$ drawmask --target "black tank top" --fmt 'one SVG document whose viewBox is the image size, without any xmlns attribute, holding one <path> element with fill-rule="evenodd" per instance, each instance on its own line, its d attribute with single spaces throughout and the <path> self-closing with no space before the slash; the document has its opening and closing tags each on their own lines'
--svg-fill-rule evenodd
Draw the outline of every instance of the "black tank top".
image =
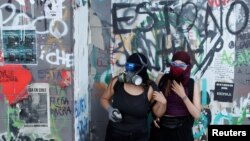
<svg viewBox="0 0 250 141">
<path fill-rule="evenodd" d="M 147 96 L 148 90 L 148 88 L 145 88 L 142 94 L 134 96 L 135 95 L 131 95 L 124 90 L 124 83 L 117 81 L 115 85 L 114 86 L 114 92 L 112 106 L 115 108 L 119 109 L 123 117 L 122 122 L 118 123 L 112 123 L 113 126 L 121 130 L 128 131 L 136 131 L 144 129 L 147 129 L 147 117 L 150 110 L 150 103 Z"/>
</svg>

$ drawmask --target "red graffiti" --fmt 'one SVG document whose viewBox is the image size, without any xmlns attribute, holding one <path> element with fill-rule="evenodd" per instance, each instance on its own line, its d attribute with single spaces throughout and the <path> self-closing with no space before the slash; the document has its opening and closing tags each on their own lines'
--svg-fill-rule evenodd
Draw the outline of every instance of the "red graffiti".
<svg viewBox="0 0 250 141">
<path fill-rule="evenodd" d="M 72 77 L 71 72 L 66 70 L 62 70 L 61 73 L 62 80 L 60 82 L 60 87 L 64 89 L 65 88 L 71 85 L 72 83 Z"/>
<path fill-rule="evenodd" d="M 0 67 L 0 84 L 2 87 L 2 92 L 5 96 L 9 103 L 11 105 L 23 99 L 27 98 L 28 95 L 26 87 L 30 82 L 32 77 L 31 73 L 20 65 L 7 65 Z"/>
<path fill-rule="evenodd" d="M 222 5 L 224 5 L 224 6 L 229 3 L 229 0 L 208 0 L 208 5 L 212 7 L 218 7 Z"/>
<path fill-rule="evenodd" d="M 0 64 L 2 65 L 4 61 L 3 52 L 4 51 L 0 50 Z"/>
</svg>

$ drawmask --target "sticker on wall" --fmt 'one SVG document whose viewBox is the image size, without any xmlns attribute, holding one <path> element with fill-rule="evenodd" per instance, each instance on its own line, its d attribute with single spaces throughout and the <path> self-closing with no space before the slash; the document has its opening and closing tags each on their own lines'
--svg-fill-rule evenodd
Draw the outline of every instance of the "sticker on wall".
<svg viewBox="0 0 250 141">
<path fill-rule="evenodd" d="M 58 19 L 62 19 L 62 2 L 65 0 L 46 0 L 44 7 L 44 10 L 46 18 Z"/>
<path fill-rule="evenodd" d="M 232 102 L 233 98 L 234 84 L 232 83 L 216 82 L 215 85 L 215 91 L 214 100 L 217 100 L 221 102 Z"/>
<path fill-rule="evenodd" d="M 19 115 L 20 119 L 24 121 L 24 126 L 20 130 L 20 132 L 25 133 L 33 133 L 36 131 L 40 134 L 41 133 L 50 133 L 50 109 L 49 90 L 49 84 L 47 83 L 34 83 L 28 86 L 28 98 L 18 103 L 18 105 L 20 109 L 20 111 Z M 34 130 L 35 127 L 36 130 Z"/>
<path fill-rule="evenodd" d="M 2 30 L 2 49 L 4 60 L 4 64 L 18 64 L 29 65 L 33 65 L 37 64 L 37 55 L 36 38 L 36 34 L 35 30 L 16 30 L 9 29 L 5 30 Z"/>
</svg>

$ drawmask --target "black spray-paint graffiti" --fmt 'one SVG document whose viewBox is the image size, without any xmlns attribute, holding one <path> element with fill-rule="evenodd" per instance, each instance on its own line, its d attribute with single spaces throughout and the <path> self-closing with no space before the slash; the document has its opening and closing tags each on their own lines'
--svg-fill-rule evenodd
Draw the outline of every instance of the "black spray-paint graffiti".
<svg viewBox="0 0 250 141">
<path fill-rule="evenodd" d="M 230 6 L 230 8 L 226 17 L 226 25 L 228 30 L 231 34 L 235 34 L 236 35 L 243 31 L 246 28 L 249 17 L 249 10 L 247 5 L 242 1 L 237 1 L 233 2 Z M 243 23 L 241 28 L 238 28 L 240 29 L 233 31 L 235 30 L 231 29 L 228 20 L 229 22 L 230 17 L 233 17 L 233 15 L 231 14 L 234 9 L 236 5 L 240 5 L 243 9 L 244 14 L 241 16 L 245 17 L 243 21 L 240 21 Z"/>
<path fill-rule="evenodd" d="M 55 116 L 64 116 L 68 115 L 72 113 L 72 109 L 71 111 L 69 100 L 68 101 L 67 97 L 57 97 L 59 98 L 54 97 L 50 97 L 50 104 L 51 110 L 51 114 Z"/>
<path fill-rule="evenodd" d="M 224 45 L 224 41 L 222 37 L 224 31 L 223 23 L 226 23 L 226 28 L 228 32 L 234 35 L 241 33 L 246 27 L 249 17 L 249 10 L 246 4 L 242 1 L 235 1 L 230 4 L 230 9 L 226 13 L 222 10 L 222 6 L 221 4 L 219 22 L 208 3 L 205 8 L 196 6 L 193 2 L 187 2 L 182 5 L 179 11 L 172 8 L 170 3 L 165 2 L 160 2 L 159 5 L 163 5 L 164 8 L 154 7 L 149 3 L 146 2 L 138 4 L 116 3 L 113 4 L 112 15 L 113 19 L 113 26 L 114 34 L 124 34 L 133 32 L 135 35 L 131 42 L 133 47 L 132 50 L 138 50 L 139 48 L 149 57 L 153 56 L 150 51 L 152 47 L 156 48 L 156 56 L 167 56 L 172 53 L 178 49 L 180 50 L 184 48 L 191 52 L 194 63 L 197 67 L 194 72 L 195 75 L 200 70 L 202 76 L 212 62 L 216 52 L 220 52 Z M 188 39 L 183 36 L 183 44 L 177 47 L 175 43 L 172 40 L 172 47 L 168 49 L 164 48 L 166 45 L 165 41 L 166 35 L 171 34 L 170 25 L 175 26 L 176 30 L 183 34 L 188 32 L 197 23 L 204 26 L 199 33 L 200 38 L 202 39 L 199 45 L 199 49 L 192 49 Z M 242 18 L 241 22 L 241 26 L 233 30 L 229 25 L 229 20 L 236 5 L 241 7 L 241 11 L 243 11 L 244 18 Z M 155 29 L 162 30 L 156 37 L 156 45 L 150 40 L 146 38 L 146 32 L 154 32 Z M 114 49 L 114 53 L 124 54 L 125 56 L 129 55 L 124 46 L 123 41 Z M 135 27 L 129 26 L 136 22 L 138 16 L 147 14 L 146 22 L 142 22 L 139 26 Z M 159 71 L 159 65 L 157 66 L 159 62 L 151 62 L 150 69 L 154 69 Z M 204 57 L 203 57 L 202 61 L 197 62 L 194 55 L 201 55 L 202 53 Z M 188 9 L 190 6 L 194 9 L 190 16 L 184 13 L 189 13 L 183 9 Z M 199 10 L 203 9 L 205 12 L 205 19 L 201 18 L 201 15 L 198 15 Z M 210 49 L 206 55 L 203 54 L 205 47 L 209 44 Z M 165 64 L 167 59 L 163 57 L 162 66 L 166 65 Z M 185 29 L 183 27 L 185 19 L 188 23 Z M 208 29 L 209 24 L 213 24 L 213 29 Z M 115 62 L 117 66 L 121 66 L 124 64 L 119 64 L 119 62 Z M 223 16 L 226 16 L 226 20 L 224 22 L 222 19 Z M 234 47 L 232 41 L 230 48 Z M 161 45 L 157 44 L 157 42 L 161 42 Z M 123 16 L 120 15 L 123 10 Z M 158 60 L 156 57 L 152 59 Z M 203 25 L 198 23 L 203 22 Z M 156 67 L 152 65 L 156 64 Z M 207 20 L 210 18 L 212 20 Z M 162 16 L 162 12 L 163 14 L 163 19 Z"/>
<path fill-rule="evenodd" d="M 113 6 L 112 13 L 112 17 L 114 33 L 117 34 L 123 34 L 137 31 L 146 32 L 151 31 L 153 27 L 155 27 L 160 22 L 156 15 L 157 12 L 161 12 L 164 14 L 165 20 L 165 24 L 161 26 L 164 27 L 169 30 L 169 25 L 171 20 L 169 16 L 170 16 L 171 13 L 175 13 L 177 16 L 175 21 L 177 26 L 176 26 L 179 31 L 181 30 L 184 31 L 188 31 L 193 27 L 196 20 L 197 20 L 198 10 L 197 6 L 194 3 L 190 2 L 183 3 L 180 12 L 178 13 L 173 9 L 171 7 L 171 3 L 165 2 L 159 2 L 159 5 L 163 5 L 163 9 L 158 7 L 150 7 L 152 3 L 146 2 L 144 2 L 139 4 L 125 3 L 114 3 Z M 249 16 L 249 10 L 245 2 L 241 1 L 236 1 L 232 3 L 231 3 L 229 11 L 226 14 L 226 20 L 227 30 L 232 34 L 237 34 L 246 28 Z M 229 19 L 232 15 L 233 8 L 237 5 L 241 6 L 245 17 L 243 23 L 244 23 L 242 27 L 235 31 L 233 31 L 229 25 Z M 121 25 L 124 24 L 124 23 L 128 25 L 137 20 L 136 19 L 136 18 L 141 14 L 147 14 L 147 20 L 150 22 L 145 25 L 142 22 L 142 26 L 131 29 L 126 29 Z M 191 5 L 194 10 L 194 14 L 193 12 L 192 15 L 193 19 L 190 20 L 190 24 L 184 29 L 180 26 L 181 22 L 182 19 L 187 17 L 182 9 L 185 9 L 185 7 L 190 7 Z M 214 16 L 212 13 L 211 7 L 207 4 L 207 11 L 206 15 L 205 24 L 203 25 L 207 26 L 208 22 L 209 14 L 210 16 L 214 22 L 215 25 L 219 30 L 222 35 L 222 28 L 223 30 L 222 21 L 223 12 L 221 10 L 220 19 L 220 27 L 219 25 L 216 21 Z M 124 10 L 124 16 L 122 17 L 118 17 L 118 11 L 120 10 Z M 135 15 L 131 16 L 126 16 L 127 13 L 132 13 Z M 222 5 L 221 8 L 222 10 Z"/>
</svg>

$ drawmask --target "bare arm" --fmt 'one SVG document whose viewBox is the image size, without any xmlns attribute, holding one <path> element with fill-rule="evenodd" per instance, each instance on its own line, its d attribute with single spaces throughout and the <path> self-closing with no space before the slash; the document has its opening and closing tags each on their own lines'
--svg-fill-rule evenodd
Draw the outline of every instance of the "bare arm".
<svg viewBox="0 0 250 141">
<path fill-rule="evenodd" d="M 173 81 L 172 88 L 173 91 L 179 95 L 182 99 L 191 115 L 196 119 L 199 119 L 200 117 L 201 109 L 200 90 L 199 81 L 197 82 L 195 82 L 194 87 L 193 99 L 194 100 L 190 101 L 186 94 L 184 90 L 184 86 L 183 88 L 182 84 L 179 84 L 175 81 Z"/>
<path fill-rule="evenodd" d="M 159 98 L 159 99 L 161 99 L 161 101 L 157 101 L 153 107 L 153 112 L 156 117 L 162 117 L 165 114 L 165 111 L 166 111 L 166 104 L 167 104 L 166 100 L 164 96 L 162 97 L 160 96 L 161 98 Z M 161 94 L 159 92 L 157 92 L 158 94 L 156 94 L 154 93 L 154 96 L 153 97 L 159 97 L 159 95 L 162 95 L 162 93 Z M 158 98 L 155 98 L 155 99 L 158 99 Z"/>
<path fill-rule="evenodd" d="M 116 84 L 117 78 L 115 78 L 111 80 L 108 86 L 105 90 L 102 96 L 101 97 L 100 102 L 102 106 L 106 111 L 110 105 L 110 101 L 114 93 L 113 89 L 115 82 Z"/>
<path fill-rule="evenodd" d="M 194 89 L 193 104 L 196 108 L 197 112 L 198 113 L 191 114 L 196 118 L 194 119 L 199 119 L 200 117 L 202 105 L 201 107 L 201 100 L 200 87 L 200 83 L 199 85 L 200 81 L 196 81 L 198 82 L 195 82 Z"/>
<path fill-rule="evenodd" d="M 164 115 L 166 110 L 167 102 L 167 101 L 162 92 L 161 91 L 159 92 L 154 92 L 153 95 L 153 99 L 157 101 L 161 101 L 161 102 L 156 102 L 156 103 L 153 107 L 152 109 L 154 114 L 155 114 L 155 116 L 159 118 L 160 117 Z M 163 73 L 159 73 L 156 80 L 156 84 L 158 85 L 162 76 L 164 75 Z M 162 101 L 160 100 L 164 100 Z"/>
<path fill-rule="evenodd" d="M 155 103 L 152 108 L 152 110 L 154 114 L 156 117 L 160 117 L 163 116 L 166 110 L 166 106 L 167 102 L 163 94 L 162 93 L 162 92 L 153 91 L 150 87 L 149 91 L 151 94 L 150 93 L 151 97 L 151 101 L 155 101 Z"/>
</svg>

